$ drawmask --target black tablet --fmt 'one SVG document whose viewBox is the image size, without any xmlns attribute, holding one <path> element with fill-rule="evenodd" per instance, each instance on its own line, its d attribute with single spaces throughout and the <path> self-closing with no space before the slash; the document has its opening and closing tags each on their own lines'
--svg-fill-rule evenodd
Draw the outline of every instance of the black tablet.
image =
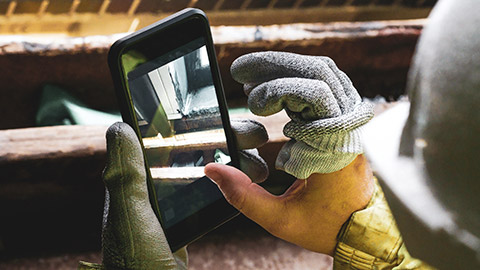
<svg viewBox="0 0 480 270">
<path fill-rule="evenodd" d="M 197 9 L 185 9 L 169 17 L 125 37 L 114 43 L 109 52 L 108 60 L 123 120 L 135 130 L 140 140 L 144 152 L 150 198 L 154 210 L 161 223 L 172 251 L 179 249 L 238 214 L 237 210 L 228 204 L 217 186 L 204 175 L 204 166 L 212 161 L 238 167 L 238 153 L 230 125 L 227 108 L 208 21 L 204 13 Z"/>
</svg>

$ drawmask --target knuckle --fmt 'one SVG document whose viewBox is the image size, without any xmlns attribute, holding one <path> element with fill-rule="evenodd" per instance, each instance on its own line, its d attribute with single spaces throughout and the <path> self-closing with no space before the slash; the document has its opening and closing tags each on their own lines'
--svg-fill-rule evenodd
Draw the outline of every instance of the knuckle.
<svg viewBox="0 0 480 270">
<path fill-rule="evenodd" d="M 335 63 L 333 59 L 327 56 L 323 56 L 321 57 L 326 63 L 330 64 L 334 64 L 335 66 Z"/>
</svg>

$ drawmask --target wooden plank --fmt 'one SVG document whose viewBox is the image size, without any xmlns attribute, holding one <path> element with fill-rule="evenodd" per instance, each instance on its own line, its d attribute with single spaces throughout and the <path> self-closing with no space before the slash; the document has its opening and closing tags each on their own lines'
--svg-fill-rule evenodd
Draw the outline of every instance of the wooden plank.
<svg viewBox="0 0 480 270">
<path fill-rule="evenodd" d="M 204 169 L 203 165 L 198 167 L 175 167 L 155 168 L 151 168 L 151 175 L 154 180 L 165 180 L 192 181 L 200 178 L 206 175 L 204 173 Z"/>
<path fill-rule="evenodd" d="M 90 159 L 104 161 L 106 153 L 105 134 L 107 126 L 55 126 L 49 127 L 30 128 L 7 130 L 0 130 L 0 166 L 6 168 L 13 164 L 27 171 L 31 168 L 37 171 L 42 169 L 35 165 L 47 162 L 60 164 L 72 160 Z M 277 152 L 265 151 L 261 149 L 277 148 L 290 139 L 283 135 L 283 126 L 290 120 L 284 111 L 268 117 L 256 116 L 249 112 L 232 114 L 230 118 L 251 119 L 258 121 L 264 125 L 269 135 L 269 142 L 259 150 L 266 152 L 264 157 L 272 166 Z M 147 148 L 164 147 L 175 145 L 188 149 L 192 147 L 204 148 L 206 144 L 213 149 L 224 147 L 223 132 L 218 132 L 217 136 L 212 136 L 210 132 L 202 133 L 211 135 L 205 136 L 200 136 L 195 132 L 188 135 L 198 139 L 193 146 L 189 139 L 174 143 L 169 142 L 164 145 L 152 142 L 147 139 L 144 143 Z M 375 107 L 376 115 L 396 104 L 393 103 L 378 102 Z M 57 174 L 67 178 L 69 174 L 69 167 L 64 168 L 58 165 Z M 15 181 L 15 179 L 2 178 L 1 182 Z M 103 164 L 97 164 L 97 167 L 103 167 Z M 89 171 L 85 171 L 84 175 L 89 175 Z M 27 174 L 34 179 L 35 175 Z"/>
<path fill-rule="evenodd" d="M 235 102 L 242 99 L 244 95 L 240 85 L 232 79 L 229 70 L 232 62 L 241 55 L 252 52 L 269 50 L 274 51 L 285 51 L 310 55 L 323 55 L 332 58 L 340 69 L 344 71 L 351 78 L 353 83 L 362 96 L 373 97 L 380 95 L 392 100 L 397 98 L 404 93 L 407 74 L 417 41 L 422 29 L 423 21 L 393 22 L 343 23 L 319 24 L 301 24 L 252 28 L 244 27 L 235 28 L 231 27 L 221 27 L 215 28 L 218 55 L 221 75 L 231 106 L 239 106 Z M 227 37 L 229 33 L 245 40 L 229 43 L 234 37 Z M 255 40 L 256 31 L 261 36 L 260 40 Z"/>
<path fill-rule="evenodd" d="M 136 0 L 132 1 L 129 9 L 122 13 L 109 13 L 105 11 L 110 2 L 102 2 L 102 8 L 96 13 L 78 13 L 76 10 L 80 2 L 75 0 L 71 3 L 70 12 L 63 14 L 53 14 L 45 12 L 40 15 L 27 13 L 15 14 L 16 1 L 11 1 L 5 15 L 0 17 L 0 34 L 28 34 L 51 33 L 76 36 L 103 35 L 137 30 L 153 23 L 171 14 L 172 13 L 135 13 L 140 1 Z M 212 26 L 233 25 L 251 26 L 281 24 L 350 21 L 397 20 L 418 19 L 427 17 L 432 7 L 420 7 L 412 8 L 400 6 L 358 6 L 336 7 L 330 6 L 303 8 L 292 6 L 292 8 L 275 8 L 270 5 L 275 5 L 276 1 L 271 1 L 269 6 L 262 9 L 249 9 L 241 6 L 238 10 L 223 10 L 215 9 L 206 11 Z M 131 30 L 130 26 L 133 20 L 139 21 L 137 27 Z M 223 2 L 217 0 L 217 5 Z"/>
<path fill-rule="evenodd" d="M 209 149 L 222 148 L 226 146 L 226 138 L 223 129 L 217 129 L 205 131 L 191 132 L 175 135 L 171 137 L 164 138 L 158 137 L 154 137 L 144 138 L 143 142 L 146 149 L 153 149 L 170 148 L 175 147 L 176 149 L 189 150 L 191 151 L 197 149 Z"/>
<path fill-rule="evenodd" d="M 346 8 L 329 7 L 286 9 L 270 9 L 266 12 L 264 9 L 237 11 L 207 12 L 212 25 L 218 26 L 223 25 L 264 25 L 301 23 L 335 22 L 342 21 L 361 21 L 392 20 L 418 19 L 427 17 L 432 8 L 417 8 L 374 6 L 350 6 Z"/>
<path fill-rule="evenodd" d="M 60 160 L 66 158 L 73 158 L 90 157 L 98 155 L 105 156 L 105 132 L 108 127 L 104 126 L 55 126 L 51 127 L 45 127 L 5 130 L 0 130 L 0 164 L 4 165 L 17 162 L 25 162 L 35 160 Z M 173 146 L 187 149 L 194 148 L 201 148 L 206 146 L 210 148 L 220 148 L 225 146 L 223 130 L 215 130 L 214 132 L 210 131 L 196 132 L 180 135 L 162 140 L 145 138 L 143 143 L 147 149 L 160 148 L 164 147 L 168 148 Z M 269 138 L 269 143 L 280 143 L 282 144 L 289 139 L 283 135 L 283 126 L 290 120 L 284 111 L 282 111 L 274 115 L 266 117 L 257 116 L 249 112 L 232 114 L 231 119 L 253 119 L 263 124 L 266 128 Z M 375 110 L 377 114 L 382 112 L 396 103 L 385 103 L 381 102 L 376 104 Z"/>
<path fill-rule="evenodd" d="M 241 86 L 232 79 L 230 73 L 230 66 L 234 59 L 246 53 L 256 51 L 273 50 L 315 55 L 325 55 L 334 59 L 338 66 L 349 75 L 357 89 L 364 96 L 373 97 L 377 95 L 394 98 L 403 94 L 408 70 L 418 37 L 425 22 L 424 20 L 409 21 L 368 22 L 362 23 L 298 24 L 292 25 L 261 27 L 212 27 L 221 72 L 227 99 L 230 107 L 246 106 L 246 99 Z M 27 127 L 35 125 L 34 120 L 42 85 L 46 82 L 58 84 L 93 108 L 113 111 L 117 105 L 107 62 L 107 56 L 109 45 L 121 35 L 80 38 L 56 37 L 44 38 L 11 36 L 0 38 L 0 65 L 7 67 L 0 75 L 0 81 L 4 82 L 2 90 L 10 94 L 8 98 L 2 99 L 0 129 Z M 257 29 L 263 34 L 261 40 L 254 40 Z M 29 74 L 28 80 L 24 78 L 24 74 Z M 110 23 L 107 17 L 105 23 Z"/>
<path fill-rule="evenodd" d="M 105 132 L 108 127 L 102 126 L 57 126 L 53 127 L 46 127 L 4 130 L 0 130 L 0 164 L 5 164 L 13 162 L 24 162 L 32 160 L 51 159 L 61 159 L 67 157 L 76 157 L 91 156 L 105 153 Z"/>
<path fill-rule="evenodd" d="M 24 162 L 34 160 L 42 160 L 46 159 L 53 160 L 62 159 L 68 157 L 79 157 L 99 155 L 105 155 L 105 138 L 106 126 L 54 126 L 52 127 L 26 128 L 22 129 L 0 130 L 0 164 L 6 164 L 16 162 Z M 202 132 L 195 132 L 188 134 L 179 135 L 175 138 L 169 138 L 164 141 L 153 139 L 145 139 L 144 143 L 146 148 L 167 147 L 173 146 L 186 148 L 197 147 L 201 147 L 207 145 L 213 148 L 225 147 L 223 131 L 219 130 L 212 135 L 212 131 Z M 289 120 L 286 114 L 281 113 L 269 118 L 256 116 L 250 113 L 233 115 L 232 117 L 251 118 L 261 122 L 266 126 L 272 141 L 284 141 L 286 138 L 282 135 L 281 126 Z M 193 136 L 196 140 L 193 144 L 189 138 Z"/>
</svg>

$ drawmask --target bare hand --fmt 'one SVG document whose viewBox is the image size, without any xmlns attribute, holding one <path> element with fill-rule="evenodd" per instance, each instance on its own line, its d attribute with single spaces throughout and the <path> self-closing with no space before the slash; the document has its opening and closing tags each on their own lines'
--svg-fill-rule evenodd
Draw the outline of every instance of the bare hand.
<svg viewBox="0 0 480 270">
<path fill-rule="evenodd" d="M 275 236 L 313 251 L 333 255 L 336 244 L 336 238 L 342 226 L 348 219 L 352 213 L 365 207 L 372 196 L 374 185 L 371 170 L 364 156 L 360 154 L 351 164 L 339 171 L 328 174 L 312 174 L 308 179 L 297 179 L 283 195 L 277 196 L 271 194 L 258 185 L 254 183 L 242 172 L 234 167 L 218 164 L 208 164 L 205 169 L 206 175 L 214 181 L 219 187 L 228 201 L 246 216 L 253 220 Z"/>
</svg>

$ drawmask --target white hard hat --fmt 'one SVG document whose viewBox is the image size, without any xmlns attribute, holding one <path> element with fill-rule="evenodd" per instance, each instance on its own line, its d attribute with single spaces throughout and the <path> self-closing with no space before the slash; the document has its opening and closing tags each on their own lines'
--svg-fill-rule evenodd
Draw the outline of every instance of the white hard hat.
<svg viewBox="0 0 480 270">
<path fill-rule="evenodd" d="M 373 119 L 364 129 L 365 151 L 380 182 L 410 253 L 432 265 L 442 269 L 480 269 L 480 168 L 479 164 L 480 144 L 480 26 L 480 0 L 441 0 L 434 8 L 418 43 L 407 86 L 411 103 L 402 103 Z"/>
</svg>

